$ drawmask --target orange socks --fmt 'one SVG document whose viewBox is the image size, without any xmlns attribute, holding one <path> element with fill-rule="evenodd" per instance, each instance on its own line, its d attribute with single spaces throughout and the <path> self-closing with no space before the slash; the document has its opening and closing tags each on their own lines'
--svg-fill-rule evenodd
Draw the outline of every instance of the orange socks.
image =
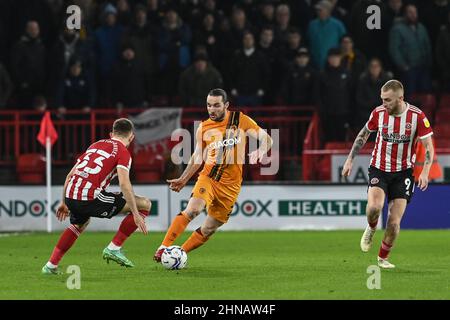
<svg viewBox="0 0 450 320">
<path fill-rule="evenodd" d="M 171 246 L 181 233 L 183 233 L 190 221 L 184 212 L 182 212 L 176 216 L 172 222 L 168 230 L 162 243 L 162 245 L 167 246 L 165 247 Z"/>
<path fill-rule="evenodd" d="M 182 246 L 183 249 L 187 252 L 189 252 L 199 247 L 205 243 L 209 238 L 210 237 L 204 237 L 202 233 L 201 232 L 200 228 L 196 229 L 189 238 Z"/>
</svg>

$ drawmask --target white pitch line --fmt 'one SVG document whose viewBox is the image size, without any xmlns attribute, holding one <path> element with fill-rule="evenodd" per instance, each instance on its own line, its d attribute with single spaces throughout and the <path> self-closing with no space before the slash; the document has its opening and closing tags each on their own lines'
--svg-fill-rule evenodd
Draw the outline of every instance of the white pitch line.
<svg viewBox="0 0 450 320">
<path fill-rule="evenodd" d="M 24 235 L 28 235 L 31 233 L 27 232 L 29 233 L 16 232 L 12 232 L 14 233 L 0 233 L 0 238 L 3 237 L 18 236 Z"/>
</svg>

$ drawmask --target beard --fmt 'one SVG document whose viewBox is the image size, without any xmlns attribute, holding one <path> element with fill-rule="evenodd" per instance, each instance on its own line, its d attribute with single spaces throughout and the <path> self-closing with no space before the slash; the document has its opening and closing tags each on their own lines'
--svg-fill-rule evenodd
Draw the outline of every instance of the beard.
<svg viewBox="0 0 450 320">
<path fill-rule="evenodd" d="M 212 121 L 219 122 L 223 120 L 225 116 L 225 111 L 221 114 L 217 114 L 214 116 L 212 118 L 210 114 L 210 118 Z"/>
</svg>

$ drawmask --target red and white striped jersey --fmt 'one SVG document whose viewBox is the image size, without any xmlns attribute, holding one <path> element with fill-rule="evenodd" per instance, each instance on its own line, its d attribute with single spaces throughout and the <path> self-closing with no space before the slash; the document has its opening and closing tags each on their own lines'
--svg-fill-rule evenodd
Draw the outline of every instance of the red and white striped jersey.
<svg viewBox="0 0 450 320">
<path fill-rule="evenodd" d="M 432 136 L 433 132 L 429 122 L 424 113 L 418 108 L 406 103 L 407 108 L 402 114 L 393 116 L 389 114 L 384 106 L 379 106 L 373 110 L 365 127 L 372 132 L 377 131 L 375 146 L 373 151 L 370 165 L 385 172 L 396 172 L 408 169 L 413 167 L 415 162 L 415 153 L 417 140 Z"/>
<path fill-rule="evenodd" d="M 87 201 L 91 201 L 100 196 L 100 192 L 106 189 L 110 183 L 117 175 L 117 168 L 122 168 L 129 171 L 131 166 L 131 156 L 125 145 L 120 141 L 113 139 L 107 139 L 94 142 L 77 160 L 74 173 L 70 180 L 66 190 L 65 197 L 76 200 Z"/>
</svg>

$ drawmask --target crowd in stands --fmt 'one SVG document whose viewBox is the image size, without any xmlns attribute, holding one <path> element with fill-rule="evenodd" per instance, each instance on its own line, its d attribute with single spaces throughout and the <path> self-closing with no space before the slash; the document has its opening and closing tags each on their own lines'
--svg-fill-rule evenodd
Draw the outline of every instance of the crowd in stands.
<svg viewBox="0 0 450 320">
<path fill-rule="evenodd" d="M 62 119 L 67 110 L 78 109 L 88 113 L 92 108 L 107 107 L 119 109 L 155 105 L 204 106 L 205 95 L 211 88 L 223 87 L 229 92 L 234 104 L 250 106 L 267 105 L 316 105 L 326 128 L 326 137 L 343 141 L 347 127 L 361 128 L 373 107 L 379 104 L 379 91 L 382 84 L 394 76 L 405 84 L 407 99 L 413 92 L 450 92 L 450 0 L 413 1 L 401 0 L 187 0 L 71 0 L 1 0 L 0 5 L 0 109 L 54 109 Z M 81 30 L 69 30 L 66 25 L 66 7 L 72 4 L 78 5 L 82 12 Z M 373 3 L 380 8 L 381 29 L 370 30 L 367 26 L 367 7 Z"/>
</svg>

